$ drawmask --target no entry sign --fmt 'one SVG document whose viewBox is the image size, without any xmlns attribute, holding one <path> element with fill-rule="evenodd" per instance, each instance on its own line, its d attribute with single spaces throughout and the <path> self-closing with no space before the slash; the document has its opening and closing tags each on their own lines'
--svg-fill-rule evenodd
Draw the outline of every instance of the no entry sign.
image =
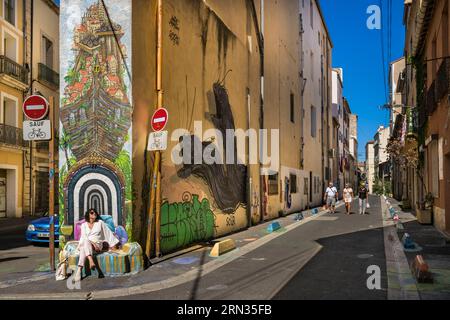
<svg viewBox="0 0 450 320">
<path fill-rule="evenodd" d="M 44 97 L 37 95 L 32 95 L 25 100 L 23 104 L 23 111 L 26 117 L 27 116 L 30 120 L 37 121 L 42 120 L 47 114 L 49 110 L 49 106 L 47 101 Z"/>
<path fill-rule="evenodd" d="M 155 131 L 162 131 L 165 127 L 168 121 L 168 112 L 165 108 L 161 108 L 161 109 L 156 110 L 152 117 L 151 121 L 152 129 Z"/>
</svg>

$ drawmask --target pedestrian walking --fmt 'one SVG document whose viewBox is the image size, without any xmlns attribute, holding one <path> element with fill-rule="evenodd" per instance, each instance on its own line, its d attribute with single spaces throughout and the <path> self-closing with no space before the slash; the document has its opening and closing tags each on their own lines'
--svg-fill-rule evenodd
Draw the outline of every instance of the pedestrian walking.
<svg viewBox="0 0 450 320">
<path fill-rule="evenodd" d="M 368 190 L 364 184 L 361 184 L 359 190 L 358 189 L 359 199 L 359 213 L 360 215 L 364 215 L 366 213 L 366 209 L 368 205 L 368 202 L 369 194 Z"/>
<path fill-rule="evenodd" d="M 346 214 L 349 215 L 351 214 L 351 207 L 354 195 L 354 192 L 350 185 L 347 182 L 346 187 L 343 191 L 343 196 L 345 204 L 346 210 Z"/>
<path fill-rule="evenodd" d="M 326 190 L 324 196 L 324 201 L 326 201 L 326 206 L 330 213 L 333 214 L 335 213 L 335 209 L 336 203 L 338 196 L 338 192 L 336 188 L 334 186 L 332 182 L 331 183 L 330 181 L 329 186 Z"/>
</svg>

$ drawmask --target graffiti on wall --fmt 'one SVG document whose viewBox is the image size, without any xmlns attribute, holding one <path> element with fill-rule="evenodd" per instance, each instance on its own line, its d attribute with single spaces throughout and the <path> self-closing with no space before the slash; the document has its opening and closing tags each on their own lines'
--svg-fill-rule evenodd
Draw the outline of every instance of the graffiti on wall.
<svg viewBox="0 0 450 320">
<path fill-rule="evenodd" d="M 67 219 L 66 224 L 73 224 L 82 219 L 87 208 L 95 208 L 100 214 L 113 216 L 116 225 L 125 225 L 129 230 L 131 221 L 132 179 L 131 156 L 132 114 L 130 73 L 131 67 L 128 52 L 131 47 L 131 0 L 108 1 L 86 0 L 61 0 L 61 7 L 61 45 L 61 83 L 60 140 L 60 214 Z"/>
<path fill-rule="evenodd" d="M 180 29 L 179 22 L 178 18 L 176 16 L 172 16 L 169 23 L 170 29 L 169 34 L 169 38 L 173 44 L 178 46 L 180 43 L 180 38 L 179 33 Z"/>
<path fill-rule="evenodd" d="M 238 163 L 237 159 L 231 164 L 204 164 L 194 164 L 194 148 L 191 148 L 191 159 L 190 164 L 184 163 L 181 169 L 178 170 L 178 176 L 183 179 L 188 179 L 191 175 L 203 180 L 207 184 L 217 206 L 224 214 L 233 214 L 241 206 L 246 207 L 246 182 L 247 166 Z M 227 138 L 226 129 L 235 129 L 234 119 L 229 102 L 227 90 L 220 83 L 214 83 L 213 88 L 216 106 L 216 114 L 211 116 L 215 128 L 221 132 L 224 139 L 224 154 L 227 153 Z M 199 142 L 197 136 L 190 136 L 192 146 Z M 201 142 L 203 150 L 211 146 L 212 142 Z M 233 153 L 237 158 L 236 142 L 235 140 Z M 233 223 L 230 219 L 229 224 Z"/>
<path fill-rule="evenodd" d="M 188 192 L 185 192 L 182 197 L 182 202 L 174 203 L 170 203 L 166 201 L 162 204 L 161 211 L 161 252 L 167 253 L 179 248 L 184 247 L 192 243 L 209 240 L 213 238 L 215 225 L 215 218 L 208 199 L 204 199 L 200 200 L 198 195 L 192 195 Z"/>
</svg>

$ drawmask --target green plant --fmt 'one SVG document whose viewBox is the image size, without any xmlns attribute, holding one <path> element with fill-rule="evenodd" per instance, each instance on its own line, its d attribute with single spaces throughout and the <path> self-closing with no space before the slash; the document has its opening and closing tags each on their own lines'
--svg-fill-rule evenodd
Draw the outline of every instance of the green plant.
<svg viewBox="0 0 450 320">
<path fill-rule="evenodd" d="M 115 163 L 120 169 L 124 175 L 125 176 L 126 186 L 126 200 L 132 200 L 132 169 L 131 158 L 129 152 L 126 150 L 122 150 L 119 154 L 115 161 Z"/>
<path fill-rule="evenodd" d="M 434 205 L 435 198 L 433 194 L 432 193 L 428 193 L 425 197 L 425 209 L 432 209 Z"/>
</svg>

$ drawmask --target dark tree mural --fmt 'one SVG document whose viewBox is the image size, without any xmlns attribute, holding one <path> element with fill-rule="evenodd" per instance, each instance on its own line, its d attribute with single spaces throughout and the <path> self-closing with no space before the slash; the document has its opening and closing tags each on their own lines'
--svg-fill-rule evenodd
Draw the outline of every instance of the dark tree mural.
<svg viewBox="0 0 450 320">
<path fill-rule="evenodd" d="M 247 168 L 245 165 L 237 164 L 237 156 L 236 137 L 234 137 L 234 150 L 226 150 L 227 142 L 226 130 L 229 129 L 235 130 L 235 124 L 229 101 L 228 94 L 224 86 L 218 83 L 214 83 L 213 89 L 216 107 L 216 115 L 212 115 L 212 120 L 216 129 L 220 131 L 224 139 L 223 143 L 224 147 L 224 156 L 228 152 L 233 152 L 234 156 L 234 164 L 194 164 L 194 148 L 191 148 L 191 164 L 183 164 L 183 166 L 178 172 L 179 177 L 185 179 L 192 175 L 205 181 L 209 188 L 215 200 L 217 207 L 225 213 L 230 214 L 234 213 L 238 207 L 246 205 L 246 178 Z M 200 142 L 198 137 L 193 135 L 191 137 L 191 146 L 202 145 L 202 152 L 213 142 Z"/>
</svg>

